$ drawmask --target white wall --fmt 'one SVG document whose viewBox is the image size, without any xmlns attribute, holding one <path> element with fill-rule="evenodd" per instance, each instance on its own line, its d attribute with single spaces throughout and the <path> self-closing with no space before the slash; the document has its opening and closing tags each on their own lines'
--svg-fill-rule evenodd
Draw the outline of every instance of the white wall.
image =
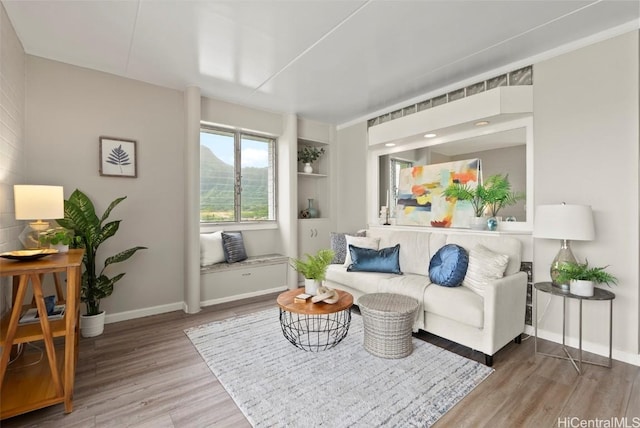
<svg viewBox="0 0 640 428">
<path fill-rule="evenodd" d="M 183 93 L 173 90 L 32 56 L 27 56 L 26 76 L 27 87 L 25 126 L 25 141 L 26 175 L 31 183 L 63 184 L 66 198 L 78 187 L 94 201 L 98 213 L 102 213 L 113 199 L 120 196 L 128 196 L 111 214 L 110 220 L 122 219 L 119 232 L 99 248 L 99 258 L 103 259 L 120 251 L 136 245 L 149 246 L 124 263 L 114 265 L 110 273 L 127 272 L 126 276 L 116 284 L 114 294 L 101 303 L 108 315 L 146 308 L 150 313 L 182 308 L 184 267 L 183 255 L 184 249 L 184 106 Z M 100 135 L 137 140 L 138 178 L 101 177 L 98 172 L 98 149 Z"/>
<path fill-rule="evenodd" d="M 611 289 L 617 296 L 614 302 L 614 350 L 638 355 L 639 291 L 638 211 L 639 139 L 638 30 L 625 34 L 534 65 L 534 154 L 535 204 L 566 202 L 591 205 L 594 211 L 597 238 L 591 242 L 574 242 L 572 246 L 575 255 L 582 261 L 586 257 L 593 266 L 610 265 L 610 271 L 619 278 L 619 285 Z M 607 344 L 607 304 L 588 302 L 585 306 L 584 338 L 588 348 L 601 351 Z M 549 280 L 548 266 L 560 247 L 558 242 L 547 240 L 534 240 L 534 277 L 537 282 Z M 540 327 L 557 336 L 561 333 L 561 299 L 553 299 Z M 576 304 L 571 306 L 571 335 L 577 338 Z"/>
<path fill-rule="evenodd" d="M 24 128 L 25 96 L 25 56 L 23 47 L 17 36 L 2 4 L 0 2 L 0 252 L 11 251 L 22 247 L 17 237 L 24 226 L 23 222 L 15 220 L 12 185 L 25 183 Z M 6 286 L 10 278 L 0 278 L 0 314 L 4 313 L 9 309 L 10 287 Z"/>
<path fill-rule="evenodd" d="M 337 173 L 338 186 L 337 197 L 337 214 L 336 230 L 342 232 L 350 232 L 367 227 L 367 215 L 366 211 L 367 203 L 366 187 L 368 150 L 367 133 L 367 123 L 363 122 L 337 131 L 338 160 Z"/>
</svg>

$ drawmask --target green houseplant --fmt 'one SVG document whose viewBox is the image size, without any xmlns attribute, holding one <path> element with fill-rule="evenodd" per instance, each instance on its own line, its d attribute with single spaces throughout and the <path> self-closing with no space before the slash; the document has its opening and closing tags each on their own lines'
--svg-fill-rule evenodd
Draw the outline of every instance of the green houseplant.
<svg viewBox="0 0 640 428">
<path fill-rule="evenodd" d="M 100 301 L 113 293 L 114 284 L 126 274 L 120 273 L 112 277 L 107 276 L 105 272 L 108 266 L 127 260 L 139 250 L 147 248 L 140 246 L 133 247 L 106 258 L 102 267 L 98 271 L 97 253 L 101 244 L 114 235 L 118 231 L 121 220 L 106 222 L 111 212 L 127 196 L 118 198 L 112 201 L 101 217 L 97 216 L 92 202 L 87 195 L 77 189 L 72 194 L 69 199 L 64 201 L 64 209 L 65 217 L 56 221 L 63 227 L 72 230 L 75 235 L 75 245 L 85 250 L 83 265 L 84 269 L 82 274 L 81 297 L 82 302 L 86 304 L 86 316 L 92 316 L 101 315 L 104 320 L 104 312 L 100 310 Z"/>
<path fill-rule="evenodd" d="M 493 217 L 497 216 L 499 212 L 503 207 L 516 204 L 519 201 L 524 199 L 525 197 L 524 193 L 518 192 L 513 192 L 511 189 L 511 185 L 508 179 L 508 174 L 504 175 L 497 174 L 489 177 L 484 184 L 485 193 L 483 197 L 484 198 L 485 206 L 489 208 L 490 214 Z"/>
<path fill-rule="evenodd" d="M 563 263 L 558 268 L 558 275 L 555 280 L 559 284 L 564 284 L 569 283 L 570 287 L 570 293 L 588 297 L 593 296 L 594 290 L 594 284 L 598 284 L 603 283 L 609 286 L 617 283 L 617 279 L 614 275 L 604 270 L 609 266 L 599 267 L 589 267 L 588 260 L 585 259 L 585 263 Z"/>
<path fill-rule="evenodd" d="M 312 173 L 313 171 L 311 164 L 319 158 L 325 153 L 325 149 L 309 146 L 305 146 L 298 150 L 298 161 L 305 164 L 304 169 L 304 173 Z"/>
<path fill-rule="evenodd" d="M 317 294 L 317 289 L 325 278 L 326 270 L 334 256 L 334 251 L 327 249 L 321 249 L 315 255 L 305 254 L 305 259 L 293 259 L 291 265 L 294 269 L 305 277 L 305 293 L 313 295 Z"/>
<path fill-rule="evenodd" d="M 73 240 L 74 235 L 72 231 L 61 227 L 57 228 L 49 229 L 39 234 L 39 240 L 41 245 L 50 245 L 51 247 L 56 249 L 60 252 L 67 252 Z"/>
</svg>

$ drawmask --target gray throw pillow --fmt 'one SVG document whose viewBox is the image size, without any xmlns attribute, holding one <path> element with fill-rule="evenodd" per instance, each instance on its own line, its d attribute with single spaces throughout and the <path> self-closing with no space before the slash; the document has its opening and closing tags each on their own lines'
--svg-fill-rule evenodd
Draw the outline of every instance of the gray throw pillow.
<svg viewBox="0 0 640 428">
<path fill-rule="evenodd" d="M 225 259 L 227 263 L 232 263 L 242 261 L 248 258 L 245 249 L 241 230 L 236 232 L 222 232 L 222 237 Z"/>
<path fill-rule="evenodd" d="M 347 246 L 346 237 L 347 235 L 351 236 L 364 237 L 366 236 L 366 230 L 361 232 L 349 233 L 341 233 L 331 232 L 330 237 L 330 242 L 331 248 L 334 252 L 334 257 L 330 264 L 344 264 L 345 262 L 347 251 Z"/>
</svg>

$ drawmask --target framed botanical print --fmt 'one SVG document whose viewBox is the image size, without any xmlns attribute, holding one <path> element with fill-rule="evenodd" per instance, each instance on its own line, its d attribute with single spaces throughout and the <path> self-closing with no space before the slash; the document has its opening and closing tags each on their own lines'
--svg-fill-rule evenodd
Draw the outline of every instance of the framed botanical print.
<svg viewBox="0 0 640 428">
<path fill-rule="evenodd" d="M 123 177 L 128 177 L 137 178 L 137 166 L 136 141 L 126 139 L 107 137 L 100 137 L 100 175 L 104 176 Z"/>
</svg>

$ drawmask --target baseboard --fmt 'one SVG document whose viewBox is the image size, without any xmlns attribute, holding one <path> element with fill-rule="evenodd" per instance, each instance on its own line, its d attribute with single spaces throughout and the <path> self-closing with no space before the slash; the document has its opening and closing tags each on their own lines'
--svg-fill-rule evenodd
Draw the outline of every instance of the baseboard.
<svg viewBox="0 0 640 428">
<path fill-rule="evenodd" d="M 153 315 L 170 312 L 178 310 L 182 310 L 184 306 L 184 302 L 177 302 L 173 303 L 139 309 L 111 314 L 107 313 L 105 320 L 105 324 L 113 323 Z"/>
<path fill-rule="evenodd" d="M 225 297 L 213 299 L 202 301 L 200 303 L 202 307 L 207 306 L 235 301 L 274 293 L 288 290 L 288 286 L 281 286 L 274 288 L 268 289 L 247 293 Z"/>
<path fill-rule="evenodd" d="M 612 358 L 617 361 L 619 361 L 637 366 L 640 366 L 640 355 L 614 349 L 612 351 Z M 609 352 L 608 346 L 583 340 L 583 351 L 589 352 L 603 357 L 608 358 Z M 555 343 L 562 344 L 562 334 L 542 330 L 538 330 L 538 338 L 544 339 Z M 578 349 L 578 337 L 566 337 L 566 345 L 569 347 Z M 535 332 L 533 327 L 527 325 L 525 328 L 525 334 L 532 336 L 532 341 Z"/>
</svg>

